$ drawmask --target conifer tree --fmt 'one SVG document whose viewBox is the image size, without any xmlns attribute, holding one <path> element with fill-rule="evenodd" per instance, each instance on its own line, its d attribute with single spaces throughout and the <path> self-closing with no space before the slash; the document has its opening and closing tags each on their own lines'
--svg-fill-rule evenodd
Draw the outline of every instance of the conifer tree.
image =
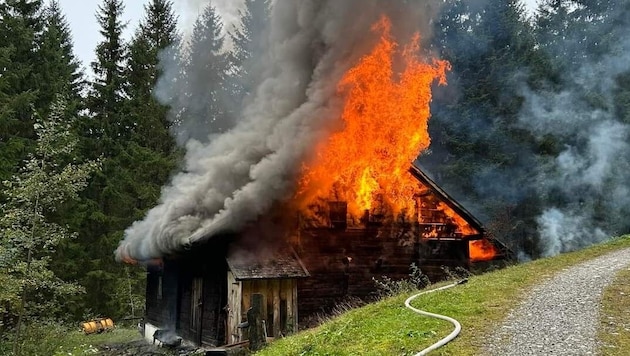
<svg viewBox="0 0 630 356">
<path fill-rule="evenodd" d="M 241 20 L 241 25 L 233 28 L 230 32 L 233 48 L 230 54 L 231 63 L 230 76 L 230 80 L 233 86 L 235 100 L 234 105 L 240 106 L 242 100 L 252 93 L 250 92 L 260 79 L 256 77 L 256 71 L 251 69 L 255 67 L 255 58 L 259 58 L 263 53 L 266 46 L 266 40 L 265 35 L 269 29 L 270 15 L 271 4 L 269 0 L 246 0 L 244 9 L 239 12 Z"/>
<path fill-rule="evenodd" d="M 189 138 L 193 138 L 203 142 L 208 141 L 208 134 L 213 133 L 224 132 L 232 126 L 234 119 L 230 110 L 230 92 L 228 88 L 227 75 L 229 68 L 228 56 L 224 49 L 224 36 L 222 32 L 223 24 L 214 7 L 210 3 L 195 22 L 184 67 L 184 83 L 185 91 L 180 114 L 181 120 L 179 132 L 186 137 L 177 139 L 181 142 Z"/>
<path fill-rule="evenodd" d="M 20 161 L 30 152 L 34 144 L 33 115 L 32 109 L 41 110 L 35 105 L 38 101 L 39 85 L 36 70 L 42 59 L 38 52 L 39 43 L 43 28 L 41 0 L 9 0 L 0 2 L 0 60 L 3 64 L 0 79 L 0 179 L 7 179 L 15 173 Z"/>
<path fill-rule="evenodd" d="M 88 106 L 91 113 L 91 122 L 88 126 L 90 132 L 98 144 L 95 152 L 109 154 L 113 153 L 115 142 L 118 138 L 125 136 L 130 128 L 130 124 L 125 119 L 123 112 L 123 104 L 125 97 L 125 72 L 124 68 L 127 57 L 127 49 L 122 37 L 122 33 L 126 26 L 121 19 L 124 8 L 122 0 L 103 0 L 102 4 L 98 6 L 97 21 L 101 25 L 100 33 L 104 38 L 96 47 L 96 61 L 91 63 L 95 77 L 91 84 L 91 91 L 88 101 Z"/>
<path fill-rule="evenodd" d="M 159 62 L 161 58 L 166 61 L 173 58 L 165 58 L 175 56 L 180 40 L 177 30 L 177 23 L 172 7 L 172 2 L 165 0 L 154 0 L 145 6 L 145 16 L 131 42 L 129 62 L 127 73 L 128 85 L 128 91 L 130 99 L 130 113 L 134 123 L 134 142 L 144 147 L 149 148 L 164 156 L 172 153 L 174 148 L 174 141 L 169 132 L 170 123 L 167 119 L 169 108 L 159 103 L 153 93 L 158 80 L 163 74 L 162 66 Z"/>
<path fill-rule="evenodd" d="M 39 100 L 45 107 L 49 107 L 55 98 L 61 95 L 66 99 L 66 110 L 73 115 L 81 108 L 82 103 L 81 93 L 85 84 L 82 71 L 80 69 L 80 64 L 73 51 L 72 38 L 67 20 L 61 10 L 58 0 L 52 0 L 46 9 L 45 13 L 45 28 L 41 40 L 39 52 L 40 56 L 43 60 L 37 70 L 40 87 Z"/>
</svg>

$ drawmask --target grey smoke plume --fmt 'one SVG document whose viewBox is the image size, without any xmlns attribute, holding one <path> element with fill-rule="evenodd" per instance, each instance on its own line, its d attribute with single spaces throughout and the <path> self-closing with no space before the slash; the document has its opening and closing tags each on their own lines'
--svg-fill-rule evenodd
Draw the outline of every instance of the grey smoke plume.
<svg viewBox="0 0 630 356">
<path fill-rule="evenodd" d="M 630 207 L 630 144 L 630 126 L 615 114 L 614 91 L 616 86 L 614 79 L 621 73 L 630 69 L 630 41 L 626 40 L 615 45 L 612 52 L 595 62 L 588 61 L 582 64 L 577 71 L 569 74 L 569 85 L 560 93 L 545 92 L 536 94 L 526 89 L 522 90 L 526 101 L 520 117 L 520 125 L 540 137 L 547 135 L 564 142 L 564 149 L 555 157 L 542 163 L 535 185 L 539 195 L 545 197 L 554 192 L 562 197 L 562 204 L 547 206 L 536 220 L 544 256 L 549 256 L 587 246 L 623 232 Z M 598 104 L 594 105 L 588 100 L 597 92 Z"/>
<path fill-rule="evenodd" d="M 316 0 L 278 0 L 273 7 L 267 52 L 261 55 L 259 61 L 263 80 L 234 128 L 214 138 L 207 145 L 191 139 L 187 144 L 185 162 L 182 172 L 174 176 L 170 184 L 163 189 L 160 204 L 148 212 L 147 216 L 127 229 L 116 253 L 118 259 L 128 256 L 142 260 L 158 257 L 223 232 L 237 230 L 264 213 L 275 202 L 291 193 L 302 160 L 316 143 L 339 118 L 339 100 L 336 95 L 336 85 L 341 75 L 367 51 L 377 38 L 370 31 L 371 25 L 383 14 L 388 14 L 395 25 L 394 36 L 420 30 L 428 33 L 430 12 L 437 7 L 426 2 L 371 0 L 326 1 Z M 423 23 L 427 28 L 418 28 Z"/>
<path fill-rule="evenodd" d="M 443 18 L 450 25 L 457 14 L 468 12 L 473 19 L 480 10 L 479 22 L 457 30 L 441 27 L 438 45 L 444 45 L 446 58 L 454 61 L 448 88 L 437 90 L 432 108 L 432 154 L 419 158 L 423 165 L 434 171 L 436 180 L 485 223 L 490 231 L 510 244 L 518 255 L 527 258 L 552 255 L 577 249 L 629 231 L 630 197 L 630 122 L 615 101 L 622 84 L 626 86 L 630 69 L 630 41 L 626 35 L 630 29 L 630 3 L 625 0 L 614 0 L 597 3 L 601 16 L 583 19 L 584 23 L 561 23 L 568 28 L 566 33 L 541 28 L 535 50 L 545 51 L 551 62 L 566 70 L 562 72 L 553 67 L 553 83 L 535 83 L 535 89 L 528 87 L 531 77 L 540 79 L 540 66 L 530 75 L 528 67 L 512 65 L 526 59 L 516 50 L 502 52 L 508 65 L 477 65 L 496 55 L 493 39 L 506 40 L 501 34 L 509 33 L 492 10 L 505 3 L 498 1 L 472 0 L 445 6 Z M 474 88 L 478 83 L 485 91 L 485 78 L 498 87 L 490 100 L 485 100 Z M 620 73 L 627 77 L 618 83 Z M 519 108 L 518 116 L 511 113 Z"/>
<path fill-rule="evenodd" d="M 203 9 L 210 4 L 216 8 L 217 12 L 221 15 L 224 25 L 224 30 L 228 29 L 232 26 L 238 24 L 239 20 L 239 11 L 243 8 L 244 0 L 176 0 L 175 5 L 182 17 L 182 24 L 185 33 L 189 33 L 197 16 L 202 13 Z"/>
</svg>

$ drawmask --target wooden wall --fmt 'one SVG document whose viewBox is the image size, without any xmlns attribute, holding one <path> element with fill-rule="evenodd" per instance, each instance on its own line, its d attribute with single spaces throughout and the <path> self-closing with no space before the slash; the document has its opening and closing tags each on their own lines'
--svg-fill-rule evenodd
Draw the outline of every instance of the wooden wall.
<svg viewBox="0 0 630 356">
<path fill-rule="evenodd" d="M 251 305 L 251 296 L 255 293 L 262 294 L 264 300 L 262 314 L 265 320 L 269 337 L 278 337 L 297 332 L 298 303 L 297 296 L 297 281 L 293 279 L 267 279 L 240 281 L 236 281 L 232 273 L 228 271 L 228 296 L 230 313 L 228 317 L 228 339 L 231 343 L 242 341 L 247 339 L 246 331 L 236 328 L 239 323 L 246 321 L 246 314 Z"/>
<path fill-rule="evenodd" d="M 226 344 L 226 332 L 227 312 L 224 308 L 227 304 L 227 266 L 223 249 L 215 247 L 211 248 L 203 248 L 190 253 L 184 258 L 180 258 L 177 272 L 179 286 L 177 296 L 178 303 L 177 312 L 177 333 L 184 338 L 200 345 L 215 346 Z"/>
<path fill-rule="evenodd" d="M 376 290 L 373 278 L 380 278 L 384 275 L 394 279 L 408 278 L 411 262 L 417 262 L 417 243 L 411 231 L 395 231 L 382 228 L 340 230 L 330 229 L 315 229 L 303 230 L 293 241 L 294 247 L 311 276 L 298 281 L 298 305 L 300 321 L 321 312 L 327 312 L 340 301 L 350 296 L 363 298 L 373 296 Z"/>
<path fill-rule="evenodd" d="M 146 299 L 145 298 L 146 308 L 146 313 L 145 317 L 147 321 L 163 329 L 175 329 L 177 313 L 178 279 L 177 271 L 172 262 L 166 261 L 163 265 L 147 267 Z"/>
</svg>

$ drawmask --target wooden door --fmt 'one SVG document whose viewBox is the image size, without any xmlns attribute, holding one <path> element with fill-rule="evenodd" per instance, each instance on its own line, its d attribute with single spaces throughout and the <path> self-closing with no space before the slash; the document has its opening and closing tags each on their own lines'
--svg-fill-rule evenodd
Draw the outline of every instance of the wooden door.
<svg viewBox="0 0 630 356">
<path fill-rule="evenodd" d="M 201 344 L 202 326 L 203 297 L 203 278 L 199 277 L 195 277 L 192 281 L 191 293 L 191 297 L 190 330 L 193 335 L 193 340 L 199 345 Z"/>
</svg>

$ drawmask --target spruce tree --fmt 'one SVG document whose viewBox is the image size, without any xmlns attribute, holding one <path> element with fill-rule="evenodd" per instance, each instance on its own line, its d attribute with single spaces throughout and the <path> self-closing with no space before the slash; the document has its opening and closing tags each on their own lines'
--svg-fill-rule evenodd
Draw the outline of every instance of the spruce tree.
<svg viewBox="0 0 630 356">
<path fill-rule="evenodd" d="M 128 85 L 127 89 L 130 99 L 130 114 L 134 121 L 133 134 L 133 141 L 142 146 L 152 150 L 161 155 L 170 155 L 174 148 L 174 141 L 169 131 L 170 123 L 167 118 L 169 107 L 159 103 L 154 94 L 154 89 L 158 80 L 163 74 L 160 58 L 168 62 L 167 56 L 174 56 L 178 44 L 180 40 L 177 30 L 177 23 L 172 7 L 172 1 L 162 0 L 154 0 L 145 6 L 145 17 L 140 24 L 130 44 L 130 54 L 127 72 Z"/>
<path fill-rule="evenodd" d="M 123 104 L 125 97 L 125 67 L 127 56 L 127 48 L 122 38 L 122 33 L 126 26 L 121 20 L 124 7 L 122 0 L 103 0 L 102 4 L 98 6 L 97 21 L 101 25 L 100 33 L 104 38 L 96 47 L 96 61 L 90 64 L 95 76 L 91 84 L 91 92 L 88 100 L 88 104 L 91 116 L 89 131 L 99 144 L 94 152 L 112 154 L 115 147 L 115 141 L 128 133 L 130 123 L 125 120 L 123 109 Z"/>
<path fill-rule="evenodd" d="M 260 79 L 256 77 L 255 64 L 255 58 L 260 58 L 266 47 L 266 40 L 265 35 L 269 29 L 270 15 L 271 4 L 269 0 L 246 0 L 244 9 L 239 12 L 241 21 L 240 26 L 236 26 L 229 32 L 233 47 L 230 54 L 231 63 L 230 80 L 233 86 L 235 102 L 233 103 L 237 106 L 241 106 L 241 101 L 249 95 Z"/>
<path fill-rule="evenodd" d="M 180 142 L 189 138 L 193 138 L 203 142 L 208 141 L 208 134 L 223 132 L 231 128 L 234 122 L 230 106 L 230 92 L 227 81 L 227 73 L 229 69 L 228 55 L 224 49 L 224 36 L 222 32 L 223 24 L 213 5 L 208 5 L 196 21 L 194 25 L 184 68 L 184 83 L 185 91 L 180 113 L 181 121 L 178 131 L 186 137 L 180 138 Z"/>
<path fill-rule="evenodd" d="M 39 50 L 40 57 L 43 59 L 37 71 L 40 90 L 39 100 L 46 108 L 59 96 L 63 96 L 66 101 L 66 110 L 74 115 L 80 110 L 82 103 L 81 93 L 85 84 L 83 74 L 80 69 L 80 64 L 73 51 L 72 38 L 67 20 L 62 12 L 58 0 L 52 0 L 44 12 L 45 26 Z M 41 114 L 45 116 L 46 112 Z"/>
<path fill-rule="evenodd" d="M 103 39 L 96 47 L 96 61 L 92 63 L 94 77 L 90 84 L 91 89 L 86 100 L 88 116 L 82 119 L 83 140 L 82 145 L 82 155 L 89 158 L 102 157 L 102 170 L 96 173 L 83 193 L 81 201 L 74 209 L 77 215 L 84 217 L 72 222 L 78 225 L 79 236 L 75 245 L 67 246 L 62 253 L 75 255 L 82 260 L 83 270 L 75 271 L 72 277 L 77 278 L 87 291 L 86 297 L 73 301 L 79 306 L 75 312 L 80 313 L 88 308 L 113 317 L 123 315 L 119 301 L 123 298 L 115 293 L 121 280 L 126 282 L 124 268 L 113 262 L 113 251 L 130 219 L 135 218 L 128 213 L 135 208 L 135 200 L 124 191 L 135 181 L 133 175 L 125 168 L 135 163 L 126 150 L 131 134 L 133 123 L 127 112 L 126 73 L 127 47 L 121 36 L 126 25 L 122 23 L 123 4 L 121 0 L 104 0 L 99 8 L 96 16 Z M 60 270 L 72 272 L 67 266 L 59 266 Z M 111 290 L 105 295 L 98 291 Z M 84 249 L 79 252 L 75 251 L 78 246 Z"/>
<path fill-rule="evenodd" d="M 43 27 L 41 0 L 7 0 L 0 2 L 0 60 L 3 64 L 0 81 L 0 179 L 7 179 L 15 173 L 20 161 L 25 158 L 34 146 L 35 134 L 33 128 L 33 108 L 38 112 L 45 108 L 37 106 L 40 89 L 36 69 L 43 59 L 39 55 L 38 49 Z"/>
</svg>

